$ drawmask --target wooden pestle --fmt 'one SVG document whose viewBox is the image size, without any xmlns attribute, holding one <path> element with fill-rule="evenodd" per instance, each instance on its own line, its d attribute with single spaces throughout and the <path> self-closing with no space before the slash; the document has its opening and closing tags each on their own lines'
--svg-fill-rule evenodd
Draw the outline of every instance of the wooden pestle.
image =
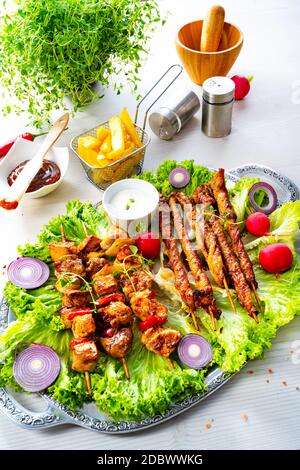
<svg viewBox="0 0 300 470">
<path fill-rule="evenodd" d="M 215 5 L 210 8 L 203 22 L 203 24 L 200 42 L 200 52 L 214 52 L 218 51 L 218 50 L 222 36 L 225 16 L 225 11 L 223 7 L 219 5 Z M 223 37 L 223 43 L 225 40 L 223 35 Z"/>
</svg>

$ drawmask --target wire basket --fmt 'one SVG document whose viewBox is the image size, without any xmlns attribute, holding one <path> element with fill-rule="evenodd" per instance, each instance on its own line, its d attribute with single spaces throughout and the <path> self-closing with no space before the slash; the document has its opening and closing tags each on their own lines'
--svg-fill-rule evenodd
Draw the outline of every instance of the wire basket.
<svg viewBox="0 0 300 470">
<path fill-rule="evenodd" d="M 79 159 L 90 182 L 91 182 L 99 188 L 103 190 L 107 188 L 112 183 L 130 176 L 140 174 L 142 171 L 146 148 L 150 141 L 150 137 L 147 132 L 136 125 L 135 126 L 143 145 L 142 147 L 138 148 L 123 158 L 107 166 L 99 168 L 89 164 L 78 154 L 78 138 L 86 136 L 96 136 L 97 130 L 100 127 L 109 128 L 109 123 L 106 121 L 87 131 L 73 138 L 71 142 L 71 148 Z"/>
<path fill-rule="evenodd" d="M 148 113 L 152 106 L 156 103 L 182 72 L 182 68 L 180 64 L 175 64 L 170 66 L 138 103 L 136 109 L 134 124 L 142 143 L 142 147 L 136 149 L 131 153 L 123 158 L 107 166 L 99 168 L 90 164 L 78 154 L 78 138 L 86 136 L 96 136 L 98 127 L 103 127 L 109 130 L 109 121 L 100 124 L 95 127 L 80 134 L 72 139 L 70 144 L 71 148 L 80 161 L 90 182 L 91 182 L 101 190 L 105 190 L 112 183 L 131 176 L 140 174 L 142 171 L 146 149 L 150 141 L 150 136 L 145 130 Z M 175 76 L 146 110 L 144 117 L 142 128 L 137 125 L 138 115 L 140 106 L 169 72 L 175 68 L 179 68 L 179 72 Z"/>
</svg>

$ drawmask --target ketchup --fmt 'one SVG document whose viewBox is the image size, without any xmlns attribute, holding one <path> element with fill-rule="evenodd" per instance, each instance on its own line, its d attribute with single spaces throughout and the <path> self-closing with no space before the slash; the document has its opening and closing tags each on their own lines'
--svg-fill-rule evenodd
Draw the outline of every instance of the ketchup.
<svg viewBox="0 0 300 470">
<path fill-rule="evenodd" d="M 42 166 L 39 171 L 31 182 L 26 192 L 29 193 L 38 190 L 44 186 L 52 184 L 59 180 L 61 175 L 60 170 L 56 163 L 49 160 L 44 160 Z M 9 186 L 11 186 L 15 180 L 16 180 L 28 161 L 27 159 L 21 163 L 13 170 L 12 170 L 7 179 Z M 0 204 L 4 207 L 2 204 L 3 201 L 1 201 Z"/>
<path fill-rule="evenodd" d="M 12 210 L 16 209 L 18 205 L 18 201 L 7 201 L 6 199 L 2 199 L 0 202 L 0 207 L 1 207 L 7 210 Z"/>
</svg>

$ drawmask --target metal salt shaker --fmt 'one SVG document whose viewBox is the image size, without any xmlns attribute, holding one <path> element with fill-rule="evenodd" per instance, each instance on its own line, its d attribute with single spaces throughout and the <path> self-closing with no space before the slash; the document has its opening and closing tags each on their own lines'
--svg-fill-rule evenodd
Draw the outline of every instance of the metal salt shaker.
<svg viewBox="0 0 300 470">
<path fill-rule="evenodd" d="M 223 137 L 231 133 L 232 114 L 234 99 L 235 83 L 227 77 L 219 76 L 212 77 L 204 81 L 203 85 L 202 114 L 202 130 L 208 137 Z"/>
<path fill-rule="evenodd" d="M 195 114 L 200 108 L 200 101 L 197 95 L 192 90 L 177 104 L 171 107 L 169 106 L 164 106 L 160 108 L 155 112 L 152 113 L 149 118 L 149 124 L 153 132 L 160 138 L 164 140 L 171 140 Z"/>
</svg>

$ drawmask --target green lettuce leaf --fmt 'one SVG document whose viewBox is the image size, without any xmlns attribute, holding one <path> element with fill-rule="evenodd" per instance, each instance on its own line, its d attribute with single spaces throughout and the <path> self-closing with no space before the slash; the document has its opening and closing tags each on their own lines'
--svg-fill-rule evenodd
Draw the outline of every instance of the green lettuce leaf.
<svg viewBox="0 0 300 470">
<path fill-rule="evenodd" d="M 56 290 L 53 287 L 55 281 L 52 277 L 47 283 L 47 284 L 37 289 L 29 290 L 22 289 L 7 281 L 4 291 L 4 294 L 16 317 L 25 321 L 32 316 L 41 321 L 45 329 L 49 328 L 57 331 L 63 329 L 63 323 L 57 311 L 61 306 L 61 294 Z"/>
<path fill-rule="evenodd" d="M 212 174 L 207 168 L 199 165 L 195 165 L 194 160 L 185 160 L 179 162 L 175 160 L 164 160 L 156 171 L 151 171 L 145 172 L 141 175 L 133 177 L 135 178 L 142 179 L 149 182 L 154 185 L 161 194 L 166 197 L 176 190 L 169 182 L 169 174 L 175 167 L 183 167 L 189 171 L 191 178 L 189 183 L 186 187 L 182 189 L 187 195 L 192 195 L 197 186 L 203 183 L 206 183 L 210 181 Z"/>
<path fill-rule="evenodd" d="M 250 189 L 255 183 L 260 180 L 257 178 L 253 178 L 247 177 L 249 178 L 241 178 L 234 186 L 234 187 L 229 190 L 229 194 L 232 205 L 237 215 L 237 222 L 240 223 L 240 228 L 242 229 L 244 224 L 243 223 L 249 212 L 250 212 L 248 194 Z"/>
</svg>

